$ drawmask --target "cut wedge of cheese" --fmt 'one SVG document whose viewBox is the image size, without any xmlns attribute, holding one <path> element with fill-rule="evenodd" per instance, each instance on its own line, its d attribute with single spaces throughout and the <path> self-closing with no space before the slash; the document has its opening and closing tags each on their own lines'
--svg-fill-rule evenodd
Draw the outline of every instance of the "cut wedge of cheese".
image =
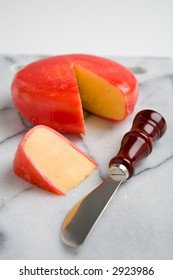
<svg viewBox="0 0 173 280">
<path fill-rule="evenodd" d="M 138 82 L 134 75 L 126 68 L 118 63 L 109 59 L 91 55 L 79 54 L 72 54 L 45 58 L 34 62 L 26 66 L 17 73 L 14 78 L 11 86 L 13 102 L 20 113 L 34 124 L 42 124 L 53 128 L 61 132 L 80 133 L 85 134 L 85 126 L 84 122 L 83 109 L 88 111 L 93 114 L 107 119 L 113 121 L 121 121 L 132 112 L 136 103 L 138 95 Z"/>
<path fill-rule="evenodd" d="M 85 154 L 71 142 L 66 138 L 54 130 L 43 125 L 38 125 L 30 130 L 21 141 L 16 152 L 14 160 L 14 172 L 19 176 L 25 179 L 31 183 L 56 194 L 65 194 L 66 192 L 80 184 L 87 176 L 89 176 L 97 165 L 94 161 Z"/>
</svg>

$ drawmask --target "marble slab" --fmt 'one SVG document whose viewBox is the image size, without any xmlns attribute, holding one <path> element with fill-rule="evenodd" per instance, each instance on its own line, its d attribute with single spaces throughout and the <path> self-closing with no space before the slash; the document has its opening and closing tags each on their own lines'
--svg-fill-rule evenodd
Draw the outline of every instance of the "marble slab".
<svg viewBox="0 0 173 280">
<path fill-rule="evenodd" d="M 173 259 L 173 141 L 173 63 L 170 58 L 116 57 L 110 57 L 130 68 L 133 71 L 140 83 L 140 94 L 135 110 L 123 123 L 113 123 L 92 115 L 88 115 L 85 120 L 86 130 L 86 136 L 65 134 L 67 137 L 98 162 L 99 166 L 81 185 L 71 191 L 64 197 L 55 195 L 40 189 L 30 184 L 14 175 L 12 169 L 13 158 L 19 142 L 25 133 L 33 125 L 19 115 L 12 103 L 10 88 L 12 79 L 16 71 L 26 64 L 41 57 L 39 56 L 27 56 L 21 55 L 11 56 L 0 55 L 0 62 L 0 259 L 122 259 Z M 155 146 L 151 155 L 136 168 L 135 176 L 121 186 L 95 227 L 82 246 L 73 249 L 65 246 L 60 240 L 60 228 L 64 218 L 72 206 L 80 199 L 96 187 L 107 175 L 109 160 L 118 152 L 121 139 L 126 131 L 130 129 L 133 118 L 138 111 L 145 108 L 149 108 L 159 111 L 167 121 L 168 128 L 166 134 Z"/>
</svg>

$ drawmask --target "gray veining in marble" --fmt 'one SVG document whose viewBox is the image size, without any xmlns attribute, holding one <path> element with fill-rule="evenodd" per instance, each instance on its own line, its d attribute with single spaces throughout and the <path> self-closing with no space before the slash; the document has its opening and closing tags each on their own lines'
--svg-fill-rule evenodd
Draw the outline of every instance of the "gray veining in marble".
<svg viewBox="0 0 173 280">
<path fill-rule="evenodd" d="M 134 113 L 123 122 L 119 123 L 113 123 L 91 115 L 85 118 L 86 136 L 65 135 L 98 162 L 99 166 L 81 185 L 71 191 L 64 197 L 54 195 L 35 187 L 14 175 L 12 169 L 13 158 L 19 142 L 25 133 L 32 125 L 17 112 L 12 103 L 10 89 L 12 79 L 16 71 L 28 63 L 41 57 L 39 56 L 6 56 L 0 55 L 0 62 L 0 259 L 137 259 L 173 259 L 173 174 L 172 169 L 173 163 L 173 62 L 168 58 L 151 58 L 111 57 L 133 70 L 140 84 L 140 94 Z M 151 155 L 138 166 L 134 177 L 123 184 L 102 216 L 92 233 L 81 247 L 73 249 L 67 247 L 60 241 L 60 228 L 65 215 L 76 202 L 100 183 L 107 174 L 109 160 L 118 152 L 121 139 L 126 131 L 130 129 L 132 120 L 137 112 L 145 108 L 150 108 L 159 111 L 166 118 L 168 126 L 167 133 L 155 146 Z"/>
</svg>

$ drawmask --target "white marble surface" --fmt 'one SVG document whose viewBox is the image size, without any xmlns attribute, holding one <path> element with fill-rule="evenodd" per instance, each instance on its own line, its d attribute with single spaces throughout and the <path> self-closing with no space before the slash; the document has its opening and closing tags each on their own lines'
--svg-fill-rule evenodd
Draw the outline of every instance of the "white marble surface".
<svg viewBox="0 0 173 280">
<path fill-rule="evenodd" d="M 12 169 L 12 163 L 15 151 L 22 136 L 32 125 L 21 117 L 13 106 L 10 91 L 10 85 L 14 74 L 20 67 L 38 58 L 38 56 L 6 56 L 0 55 L 0 62 L 0 259 L 173 259 L 173 174 L 172 170 L 173 164 L 173 135 L 172 131 L 173 123 L 173 62 L 167 58 L 131 58 L 113 57 L 118 61 L 131 68 L 140 82 L 140 95 L 134 113 L 121 123 L 116 124 L 91 115 L 86 118 L 86 137 L 65 135 L 97 161 L 100 169 L 94 171 L 91 176 L 75 189 L 70 191 L 65 197 L 57 196 L 35 187 L 14 175 Z M 143 108 L 150 108 L 158 111 L 167 119 L 168 128 L 166 134 L 155 146 L 151 155 L 140 164 L 136 170 L 135 176 L 123 184 L 100 219 L 92 234 L 88 237 L 83 245 L 75 249 L 68 248 L 61 242 L 60 235 L 61 224 L 66 214 L 75 203 L 99 184 L 106 175 L 110 158 L 118 152 L 121 139 L 125 132 L 130 129 L 132 120 L 136 113 Z"/>
</svg>

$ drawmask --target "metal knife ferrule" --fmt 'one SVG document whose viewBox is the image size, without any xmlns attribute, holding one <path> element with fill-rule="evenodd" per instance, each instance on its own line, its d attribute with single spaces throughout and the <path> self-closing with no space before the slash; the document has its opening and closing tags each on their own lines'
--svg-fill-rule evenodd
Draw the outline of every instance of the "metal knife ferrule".
<svg viewBox="0 0 173 280">
<path fill-rule="evenodd" d="M 112 178 L 113 180 L 118 181 L 125 182 L 129 177 L 129 173 L 127 168 L 122 164 L 118 163 L 115 163 L 111 165 L 108 172 L 108 176 Z"/>
</svg>

